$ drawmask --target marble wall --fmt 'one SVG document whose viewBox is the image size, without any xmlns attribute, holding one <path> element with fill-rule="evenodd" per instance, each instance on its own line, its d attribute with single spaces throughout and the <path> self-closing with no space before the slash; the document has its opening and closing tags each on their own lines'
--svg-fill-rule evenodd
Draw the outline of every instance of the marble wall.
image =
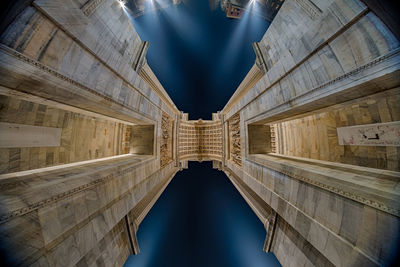
<svg viewBox="0 0 400 267">
<path fill-rule="evenodd" d="M 267 232 L 264 250 L 273 252 L 284 266 L 298 265 L 313 266 L 375 266 L 389 264 L 395 254 L 393 245 L 400 240 L 400 203 L 397 147 L 345 147 L 337 144 L 333 129 L 337 127 L 399 120 L 400 43 L 378 15 L 360 0 L 286 0 L 269 28 L 257 47 L 263 62 L 263 71 L 254 66 L 225 108 L 210 121 L 188 121 L 188 115 L 179 112 L 146 62 L 143 48 L 149 45 L 142 42 L 118 2 L 113 0 L 34 0 L 0 34 L 0 122 L 63 128 L 62 146 L 55 148 L 2 148 L 0 187 L 0 235 L 4 249 L 12 251 L 10 260 L 13 265 L 61 266 L 115 264 L 121 266 L 129 254 L 138 252 L 136 233 L 139 224 L 178 170 L 187 166 L 187 160 L 213 160 L 214 167 L 223 170 L 263 223 Z M 250 125 L 272 125 L 271 153 L 266 149 L 255 155 L 248 138 L 260 136 L 249 131 Z M 139 139 L 132 131 L 132 125 L 152 130 L 154 147 L 141 155 L 131 154 L 131 144 Z M 64 152 L 68 150 L 69 162 Z"/>
<path fill-rule="evenodd" d="M 142 49 L 144 43 L 140 40 L 127 15 L 116 0 L 35 0 L 26 6 L 0 34 L 0 77 L 1 121 L 29 125 L 57 127 L 62 129 L 61 147 L 1 148 L 2 173 L 0 179 L 0 237 L 10 265 L 27 266 L 90 266 L 109 265 L 122 266 L 129 254 L 134 253 L 135 246 L 131 241 L 137 233 L 127 221 L 127 214 L 139 207 L 146 207 L 140 214 L 140 219 L 144 217 L 178 170 L 175 151 L 171 155 L 174 159 L 161 167 L 160 150 L 162 135 L 162 114 L 166 114 L 176 121 L 178 111 L 147 64 Z M 136 153 L 134 148 L 141 139 L 135 136 L 135 129 L 147 129 L 144 153 Z M 174 131 L 172 138 L 177 139 Z"/>
<path fill-rule="evenodd" d="M 264 36 L 257 45 L 265 64 L 265 73 L 248 91 L 235 92 L 236 97 L 221 111 L 225 129 L 231 119 L 240 114 L 240 126 L 241 163 L 236 163 L 229 158 L 229 151 L 225 147 L 222 169 L 230 176 L 243 183 L 277 214 L 272 233 L 267 231 L 267 239 L 273 237 L 268 250 L 274 253 L 283 266 L 301 265 L 310 266 L 371 266 L 388 265 L 393 262 L 400 237 L 400 196 L 398 192 L 399 167 L 398 147 L 381 147 L 339 146 L 337 138 L 336 127 L 395 121 L 399 120 L 398 100 L 400 80 L 399 72 L 400 66 L 399 41 L 377 14 L 360 0 L 286 0 Z M 270 125 L 272 153 L 250 154 L 251 143 L 250 138 L 258 138 L 251 132 L 253 125 Z M 252 208 L 256 206 L 249 197 L 245 197 Z M 246 191 L 241 187 L 237 187 L 239 191 Z M 251 194 L 240 192 L 245 196 Z"/>
<path fill-rule="evenodd" d="M 398 171 L 400 171 L 400 147 L 392 146 L 371 146 L 339 145 L 337 128 L 340 127 L 397 121 L 400 121 L 400 91 L 398 87 L 387 91 L 334 106 L 324 110 L 317 111 L 312 115 L 307 115 L 287 121 L 273 124 L 276 129 L 276 153 L 285 155 L 302 157 L 356 165 L 361 166 Z"/>
<path fill-rule="evenodd" d="M 6 122 L 26 125 L 43 126 L 61 129 L 61 141 L 60 146 L 44 147 L 24 147 L 0 148 L 0 173 L 8 173 L 34 169 L 69 163 L 119 155 L 123 154 L 123 146 L 129 146 L 129 142 L 123 144 L 123 137 L 130 126 L 123 123 L 94 117 L 49 106 L 19 99 L 8 96 L 0 95 L 0 122 Z"/>
</svg>

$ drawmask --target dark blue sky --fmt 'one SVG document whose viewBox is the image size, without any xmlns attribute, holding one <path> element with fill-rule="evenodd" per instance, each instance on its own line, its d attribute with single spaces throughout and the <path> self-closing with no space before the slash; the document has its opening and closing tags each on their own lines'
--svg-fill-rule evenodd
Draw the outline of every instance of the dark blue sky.
<svg viewBox="0 0 400 267">
<path fill-rule="evenodd" d="M 130 257 L 124 266 L 147 267 L 162 267 L 166 266 L 177 267 L 242 267 L 279 266 L 275 256 L 262 251 L 265 235 L 264 227 L 224 173 L 211 168 L 211 162 L 190 162 L 189 169 L 178 173 L 139 227 L 138 238 L 141 254 Z M 160 11 L 147 14 L 132 21 L 142 40 L 150 41 L 147 61 L 168 93 L 179 109 L 189 113 L 190 119 L 211 119 L 211 113 L 222 109 L 254 63 L 255 57 L 251 43 L 260 40 L 268 27 L 268 23 L 261 18 L 247 14 L 240 20 L 229 20 L 218 6 L 217 10 L 211 11 L 207 0 L 189 0 L 183 4 Z"/>
<path fill-rule="evenodd" d="M 221 111 L 247 73 L 255 62 L 255 55 L 252 48 L 252 42 L 260 41 L 268 26 L 268 22 L 257 16 L 247 14 L 240 20 L 228 19 L 219 7 L 215 10 L 211 11 L 207 0 L 189 0 L 184 4 L 170 7 L 161 11 L 149 13 L 132 21 L 142 40 L 149 41 L 150 45 L 146 60 L 180 111 L 189 112 L 190 119 L 211 119 L 211 113 Z"/>
<path fill-rule="evenodd" d="M 137 256 L 130 255 L 124 267 L 255 267 L 280 266 L 274 255 L 263 252 L 265 233 L 265 228 L 223 172 L 212 169 L 211 162 L 189 162 L 189 169 L 178 172 L 139 227 L 138 240 L 141 252 Z"/>
</svg>

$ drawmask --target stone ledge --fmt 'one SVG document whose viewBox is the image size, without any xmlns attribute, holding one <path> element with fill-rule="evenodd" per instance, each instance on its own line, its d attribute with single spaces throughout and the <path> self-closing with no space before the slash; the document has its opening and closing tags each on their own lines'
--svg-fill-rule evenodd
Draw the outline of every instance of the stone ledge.
<svg viewBox="0 0 400 267">
<path fill-rule="evenodd" d="M 140 124 L 153 122 L 155 118 L 141 110 L 139 105 L 133 106 L 122 103 L 118 100 L 104 94 L 86 86 L 63 74 L 17 51 L 0 43 L 0 71 L 2 75 L 0 75 L 0 84 L 7 88 L 25 93 L 29 93 L 33 95 L 72 106 L 118 119 Z M 29 83 L 29 87 L 25 84 Z"/>
<path fill-rule="evenodd" d="M 396 216 L 400 218 L 400 194 L 398 189 L 400 185 L 400 173 L 398 172 L 361 167 L 357 166 L 303 158 L 285 156 L 274 154 L 258 154 L 249 156 L 247 160 L 302 181 L 324 189 L 334 193 L 380 210 Z"/>
<path fill-rule="evenodd" d="M 296 231 L 311 245 L 332 263 L 336 266 L 352 266 L 352 262 L 356 261 L 361 262 L 363 266 L 381 266 L 379 257 L 372 255 L 368 255 L 365 250 L 350 242 L 342 236 L 306 213 L 298 207 L 270 188 L 247 173 L 241 168 L 229 161 L 224 171 L 229 171 L 234 174 L 247 185 L 249 189 L 255 192 L 259 197 L 263 199 L 264 203 L 272 208 L 279 216 L 279 220 L 284 221 L 292 227 Z M 304 225 L 309 225 L 310 228 L 304 227 Z"/>
<path fill-rule="evenodd" d="M 157 158 L 149 156 L 136 156 L 132 155 L 125 157 L 111 158 L 105 161 L 90 163 L 78 164 L 74 167 L 46 168 L 42 173 L 34 172 L 29 172 L 25 175 L 17 175 L 13 177 L 0 180 L 0 189 L 3 200 L 2 205 L 8 209 L 1 211 L 0 218 L 0 224 L 5 222 L 15 217 L 20 216 L 54 203 L 78 193 L 84 191 L 134 170 L 144 164 L 150 163 Z M 43 192 L 49 193 L 43 196 Z"/>
<path fill-rule="evenodd" d="M 293 97 L 281 103 L 274 105 L 268 105 L 268 108 L 259 112 L 255 115 L 251 115 L 245 120 L 249 123 L 257 122 L 258 123 L 265 123 L 283 119 L 329 106 L 369 95 L 399 86 L 400 80 L 398 77 L 400 70 L 400 49 L 398 48 L 386 54 L 376 58 L 368 63 L 365 64 L 346 73 Z M 237 109 L 242 110 L 251 106 L 253 102 L 261 97 L 265 97 L 270 93 L 266 90 L 248 101 L 246 105 Z"/>
</svg>

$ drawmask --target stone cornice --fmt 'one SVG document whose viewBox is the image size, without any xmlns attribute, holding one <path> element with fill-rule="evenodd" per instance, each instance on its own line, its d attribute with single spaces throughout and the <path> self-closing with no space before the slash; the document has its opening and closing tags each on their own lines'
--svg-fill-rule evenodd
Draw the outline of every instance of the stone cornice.
<svg viewBox="0 0 400 267">
<path fill-rule="evenodd" d="M 297 224 L 295 219 L 293 217 L 294 214 L 302 214 L 302 217 L 307 220 L 310 224 L 312 223 L 319 226 L 318 227 L 321 231 L 317 232 L 322 236 L 328 236 L 333 240 L 332 242 L 339 244 L 344 248 L 342 257 L 348 258 L 350 257 L 354 257 L 354 254 L 365 259 L 367 263 L 374 263 L 370 266 L 380 266 L 379 263 L 364 252 L 338 234 L 319 222 L 287 199 L 283 196 L 274 191 L 274 190 L 247 173 L 241 168 L 229 161 L 225 170 L 224 168 L 225 173 L 229 172 L 236 175 L 237 179 L 242 181 L 254 192 L 263 199 L 264 205 L 270 206 L 278 215 L 277 220 L 285 222 L 301 234 L 301 224 Z M 330 261 L 332 262 L 336 259 L 335 255 L 326 251 L 326 243 L 314 242 L 309 235 L 302 234 L 303 238 L 309 242 L 322 254 Z M 279 204 L 280 200 L 285 204 L 285 208 L 280 209 Z M 266 226 L 268 222 L 268 218 L 261 222 Z M 272 246 L 274 241 L 272 239 Z M 254 181 L 250 182 L 249 179 Z"/>
<path fill-rule="evenodd" d="M 90 0 L 81 8 L 83 12 L 86 16 L 88 16 L 92 15 L 95 11 L 105 0 Z"/>
<path fill-rule="evenodd" d="M 246 121 L 250 123 L 261 120 L 267 120 L 263 117 L 269 117 L 281 113 L 285 106 L 290 106 L 290 109 L 293 109 L 297 103 L 302 101 L 305 102 L 304 99 L 311 99 L 313 94 L 317 94 L 322 88 L 324 93 L 320 93 L 317 97 L 319 99 L 323 97 L 332 91 L 338 91 L 333 88 L 328 91 L 329 87 L 335 86 L 338 87 L 340 82 L 346 79 L 361 73 L 366 70 L 370 69 L 381 63 L 392 60 L 390 63 L 390 66 L 381 67 L 380 70 L 384 70 L 392 67 L 396 69 L 399 69 L 400 48 L 397 48 L 384 55 L 380 56 L 369 62 L 339 76 L 322 84 L 307 91 L 301 94 L 297 95 L 282 103 L 265 110 L 260 114 L 247 118 Z M 242 107 L 238 109 L 241 110 L 247 106 L 253 101 L 262 95 L 267 90 L 265 90 L 262 92 Z M 365 84 L 366 82 L 363 76 L 359 79 Z M 348 84 L 339 87 L 345 88 Z M 351 82 L 355 82 L 357 80 L 351 80 Z M 270 88 L 274 85 L 272 85 L 267 88 Z M 400 82 L 399 78 L 397 82 Z M 338 104 L 336 103 L 330 103 L 333 104 Z"/>
<path fill-rule="evenodd" d="M 106 101 L 108 101 L 116 104 L 136 113 L 140 113 L 140 115 L 148 119 L 153 120 L 153 118 L 149 117 L 147 114 L 143 113 L 139 110 L 123 104 L 110 97 L 100 93 L 93 89 L 88 87 L 77 81 L 57 71 L 52 68 L 17 51 L 5 45 L 0 43 L 0 53 L 3 52 L 8 55 L 26 63 L 34 67 L 68 83 L 92 94 L 102 98 Z M 150 100 L 139 91 L 136 90 L 141 96 L 147 99 L 150 103 L 154 105 Z"/>
<path fill-rule="evenodd" d="M 172 173 L 167 176 L 159 183 L 155 186 L 153 188 L 150 192 L 148 192 L 146 196 L 130 211 L 134 217 L 134 222 L 137 227 L 139 227 L 139 226 L 143 220 L 155 203 L 165 189 L 168 185 L 177 172 L 179 170 L 174 170 Z"/>
<path fill-rule="evenodd" d="M 62 31 L 69 37 L 75 41 L 78 45 L 93 56 L 97 60 L 113 73 L 117 77 L 126 83 L 130 87 L 136 91 L 144 98 L 149 101 L 150 104 L 155 106 L 162 110 L 163 106 L 159 103 L 157 101 L 153 101 L 147 96 L 145 91 L 140 88 L 135 87 L 131 82 L 127 80 L 125 76 L 123 76 L 112 66 L 107 62 L 107 60 L 102 57 L 93 50 L 93 47 L 89 47 L 87 43 L 81 41 L 78 36 L 73 33 L 50 14 L 49 14 L 47 10 L 43 9 L 40 5 L 33 3 L 33 6 L 42 14 L 53 23 Z M 102 2 L 107 0 L 92 0 L 86 4 L 93 2 L 93 8 L 97 8 Z M 135 72 L 138 76 L 142 79 L 139 74 L 140 73 Z"/>
<path fill-rule="evenodd" d="M 164 102 L 171 110 L 177 114 L 179 112 L 177 108 L 165 90 L 160 83 L 148 64 L 146 62 L 139 73 L 140 77 L 151 87 Z"/>
<path fill-rule="evenodd" d="M 197 161 L 206 161 L 215 160 L 220 161 L 222 160 L 222 156 L 221 155 L 209 154 L 188 154 L 181 156 L 180 154 L 179 159 L 180 160 Z"/>
<path fill-rule="evenodd" d="M 43 207 L 57 202 L 83 191 L 87 190 L 116 178 L 127 174 L 138 168 L 138 165 L 148 163 L 154 160 L 152 157 L 148 158 L 146 157 L 144 161 L 134 161 L 126 166 L 129 160 L 129 158 L 121 158 L 119 162 L 114 162 L 115 159 L 111 158 L 112 166 L 110 166 L 110 170 L 115 168 L 115 171 L 109 174 L 99 178 L 65 191 L 32 203 L 27 202 L 26 207 L 13 209 L 0 215 L 0 224 L 1 224 L 15 217 L 20 216 L 39 209 Z M 14 188 L 19 186 L 24 187 L 29 183 L 29 179 L 32 178 L 32 174 L 25 177 L 11 178 L 9 182 L 0 183 L 0 191 L 15 190 Z M 85 171 L 93 176 L 93 172 L 104 172 L 104 169 L 98 168 L 100 164 L 90 163 L 85 165 Z M 55 177 L 59 176 L 63 176 L 63 169 L 42 175 L 50 175 Z M 70 170 L 72 169 L 67 167 L 72 176 L 75 173 Z M 108 162 L 101 162 L 101 166 L 105 166 Z M 33 179 L 34 178 L 39 176 L 39 174 L 33 174 Z M 138 156 L 131 156 L 132 160 Z M 14 179 L 18 179 L 18 181 L 13 181 Z M 76 170 L 81 166 L 77 166 Z"/>
<path fill-rule="evenodd" d="M 262 95 L 268 90 L 277 84 L 283 79 L 289 75 L 296 69 L 321 50 L 330 42 L 334 40 L 353 25 L 359 21 L 363 17 L 368 13 L 368 8 L 365 7 L 359 14 L 354 17 L 345 25 L 339 29 L 323 42 L 317 45 L 310 53 L 306 55 L 285 72 L 285 73 L 276 79 L 272 81 L 266 88 L 262 88 L 261 92 L 257 94 L 257 95 L 253 97 L 249 97 L 249 99 L 244 103 L 240 104 L 240 102 L 235 104 L 237 105 L 239 104 L 241 105 L 235 109 L 238 109 L 232 112 L 235 113 L 239 110 L 241 110 L 251 104 L 251 102 L 258 98 Z M 254 89 L 254 87 L 249 90 L 250 91 Z M 229 118 L 232 114 L 228 114 Z"/>
<path fill-rule="evenodd" d="M 245 77 L 230 99 L 221 112 L 222 114 L 226 114 L 231 110 L 234 105 L 236 105 L 243 96 L 256 85 L 257 82 L 262 78 L 264 74 L 262 72 L 256 64 L 253 65 L 253 66 L 246 75 Z"/>
<path fill-rule="evenodd" d="M 265 167 L 301 181 L 318 187 L 369 206 L 396 216 L 400 218 L 400 198 L 394 187 L 388 192 L 387 188 L 377 188 L 372 185 L 368 187 L 354 180 L 353 177 L 357 175 L 357 179 L 361 179 L 363 170 L 364 176 L 370 179 L 377 179 L 375 184 L 379 184 L 379 180 L 386 180 L 395 183 L 400 177 L 400 173 L 391 171 L 381 170 L 381 174 L 377 173 L 375 169 L 371 169 L 372 173 L 368 173 L 367 168 L 350 165 L 347 170 L 338 168 L 331 166 L 332 173 L 324 169 L 329 168 L 329 162 L 318 160 L 312 160 L 302 159 L 307 165 L 300 163 L 302 162 L 291 157 L 268 155 L 250 155 L 246 160 Z M 317 170 L 323 165 L 323 170 Z M 350 169 L 355 169 L 354 173 Z M 336 176 L 340 173 L 341 177 Z M 344 166 L 347 164 L 339 164 Z"/>
</svg>

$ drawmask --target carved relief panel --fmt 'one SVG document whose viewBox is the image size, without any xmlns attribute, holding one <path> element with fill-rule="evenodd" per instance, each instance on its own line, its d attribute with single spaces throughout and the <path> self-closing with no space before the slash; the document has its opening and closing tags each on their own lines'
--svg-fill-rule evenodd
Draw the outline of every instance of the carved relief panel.
<svg viewBox="0 0 400 267">
<path fill-rule="evenodd" d="M 163 112 L 162 114 L 161 129 L 160 153 L 160 164 L 162 168 L 173 160 L 173 128 L 174 122 L 169 115 Z"/>
<path fill-rule="evenodd" d="M 238 113 L 234 115 L 228 120 L 229 134 L 230 143 L 229 146 L 229 158 L 238 165 L 240 166 L 242 165 L 241 148 L 240 127 L 240 117 L 239 113 Z"/>
<path fill-rule="evenodd" d="M 218 158 L 222 158 L 222 125 L 219 120 L 216 124 L 213 120 L 213 122 L 204 122 L 201 120 L 196 121 L 182 122 L 179 128 L 179 154 L 180 158 L 186 158 L 184 157 L 194 156 L 198 157 L 199 162 L 204 158 L 211 157 Z"/>
</svg>

